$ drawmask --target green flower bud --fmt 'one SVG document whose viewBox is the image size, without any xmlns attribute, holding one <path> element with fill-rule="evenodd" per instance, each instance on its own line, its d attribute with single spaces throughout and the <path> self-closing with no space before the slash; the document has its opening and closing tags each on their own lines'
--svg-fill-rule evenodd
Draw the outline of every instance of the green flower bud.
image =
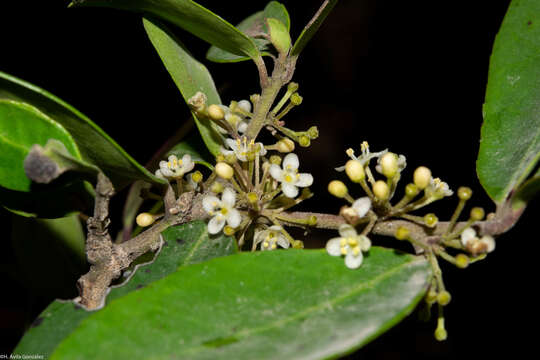
<svg viewBox="0 0 540 360">
<path fill-rule="evenodd" d="M 195 171 L 192 175 L 192 179 L 195 183 L 199 183 L 203 180 L 203 176 L 201 172 L 199 171 Z"/>
<path fill-rule="evenodd" d="M 291 139 L 287 138 L 283 138 L 276 143 L 276 147 L 279 152 L 284 153 L 288 153 L 294 151 L 295 147 L 295 145 L 293 141 Z"/>
<path fill-rule="evenodd" d="M 438 222 L 438 218 L 435 214 L 431 213 L 424 215 L 424 223 L 429 227 L 434 227 L 436 226 Z"/>
<path fill-rule="evenodd" d="M 414 184 L 412 183 L 410 183 L 406 186 L 405 191 L 406 197 L 413 198 L 417 195 L 418 195 L 419 191 L 418 187 Z"/>
<path fill-rule="evenodd" d="M 479 207 L 475 207 L 471 209 L 470 216 L 471 220 L 478 221 L 482 220 L 484 217 L 485 213 L 483 208 Z"/>
<path fill-rule="evenodd" d="M 307 136 L 311 139 L 313 140 L 318 138 L 319 134 L 318 128 L 315 126 L 311 126 L 307 131 Z"/>
<path fill-rule="evenodd" d="M 297 91 L 299 87 L 299 84 L 294 82 L 290 82 L 288 85 L 287 90 L 288 91 L 292 93 L 293 93 Z"/>
<path fill-rule="evenodd" d="M 292 243 L 292 247 L 295 249 L 302 249 L 304 248 L 304 244 L 303 241 L 299 240 L 294 240 Z"/>
<path fill-rule="evenodd" d="M 445 306 L 449 304 L 451 300 L 451 296 L 449 292 L 445 290 L 444 290 L 437 295 L 437 301 L 440 305 Z"/>
<path fill-rule="evenodd" d="M 469 258 L 467 255 L 463 254 L 458 254 L 456 257 L 456 266 L 459 268 L 466 268 L 469 264 Z"/>
<path fill-rule="evenodd" d="M 301 104 L 304 98 L 297 93 L 293 93 L 290 98 L 290 102 L 294 105 L 297 106 Z"/>
<path fill-rule="evenodd" d="M 298 142 L 300 146 L 305 147 L 309 147 L 310 145 L 310 138 L 307 136 L 303 135 L 299 137 Z"/>
<path fill-rule="evenodd" d="M 468 200 L 470 199 L 472 195 L 472 191 L 471 188 L 467 187 L 460 187 L 457 192 L 458 194 L 458 198 L 461 200 Z"/>
<path fill-rule="evenodd" d="M 217 194 L 222 193 L 224 189 L 224 187 L 221 183 L 216 181 L 216 182 L 213 183 L 211 187 L 211 191 Z"/>
<path fill-rule="evenodd" d="M 409 238 L 410 233 L 409 229 L 403 226 L 399 226 L 401 227 L 398 227 L 395 234 L 395 238 L 399 240 L 405 240 Z"/>
<path fill-rule="evenodd" d="M 317 225 L 317 217 L 313 215 L 308 218 L 308 224 L 309 226 L 313 226 Z"/>
</svg>

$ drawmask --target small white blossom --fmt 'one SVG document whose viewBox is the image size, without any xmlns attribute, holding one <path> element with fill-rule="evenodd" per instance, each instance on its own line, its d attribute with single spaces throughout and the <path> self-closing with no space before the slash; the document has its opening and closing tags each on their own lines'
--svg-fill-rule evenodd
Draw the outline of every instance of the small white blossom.
<svg viewBox="0 0 540 360">
<path fill-rule="evenodd" d="M 190 171 L 194 168 L 195 164 L 192 160 L 190 155 L 186 154 L 179 160 L 175 155 L 171 155 L 168 157 L 168 161 L 160 161 L 159 166 L 160 168 L 156 171 L 155 176 L 166 180 L 171 179 L 178 179 L 183 177 L 183 175 Z"/>
<path fill-rule="evenodd" d="M 444 197 L 453 195 L 453 191 L 449 188 L 449 185 L 445 182 L 444 182 L 439 178 L 431 178 L 429 184 L 425 190 L 427 196 L 439 199 Z"/>
<path fill-rule="evenodd" d="M 346 154 L 353 160 L 358 160 L 363 165 L 364 165 L 374 158 L 379 158 L 389 151 L 386 149 L 380 152 L 371 153 L 369 149 L 369 145 L 367 141 L 363 141 L 361 145 L 361 151 L 362 153 L 359 157 L 355 156 L 355 151 L 351 148 L 346 150 Z M 335 170 L 341 172 L 345 170 L 345 165 L 340 167 L 335 168 Z"/>
<path fill-rule="evenodd" d="M 202 202 L 203 208 L 210 216 L 213 216 L 208 223 L 208 232 L 211 234 L 216 234 L 220 232 L 226 223 L 233 228 L 235 228 L 239 226 L 241 222 L 241 213 L 236 209 L 234 207 L 236 199 L 236 194 L 231 188 L 227 188 L 223 191 L 221 200 L 216 197 L 217 196 L 209 195 L 204 197 Z"/>
<path fill-rule="evenodd" d="M 295 153 L 290 153 L 283 159 L 282 168 L 278 167 L 280 165 L 272 164 L 269 170 L 272 177 L 281 183 L 281 188 L 285 196 L 292 198 L 296 197 L 298 195 L 299 191 L 298 187 L 307 187 L 313 184 L 313 176 L 308 173 L 298 173 L 299 161 L 298 157 Z"/>
<path fill-rule="evenodd" d="M 461 234 L 461 242 L 464 247 L 468 249 L 473 253 L 480 252 L 492 252 L 495 248 L 495 241 L 493 237 L 489 235 L 485 235 L 478 239 L 475 229 L 469 227 L 464 230 Z"/>
<path fill-rule="evenodd" d="M 406 162 L 406 158 L 404 155 L 400 154 L 397 159 L 397 164 L 398 170 L 397 168 L 397 173 L 401 173 L 405 168 L 407 164 Z M 375 169 L 378 173 L 383 174 L 382 169 L 382 167 L 380 163 L 382 156 L 379 156 L 377 162 Z"/>
<path fill-rule="evenodd" d="M 232 150 L 221 149 L 221 152 L 226 155 L 234 154 L 239 161 L 245 162 L 254 158 L 257 153 L 261 156 L 264 156 L 267 152 L 262 143 L 256 143 L 252 140 L 248 141 L 247 137 L 243 137 L 235 140 L 231 139 L 226 139 L 225 142 Z"/>
<path fill-rule="evenodd" d="M 224 105 L 220 105 L 223 110 L 224 110 L 225 114 L 225 120 L 234 128 L 240 133 L 242 134 L 246 131 L 249 124 L 249 119 L 245 115 L 245 113 L 251 113 L 251 103 L 247 100 L 240 100 L 237 104 L 237 109 L 240 109 L 242 111 L 232 111 L 231 108 Z"/>
<path fill-rule="evenodd" d="M 329 240 L 326 245 L 327 252 L 332 256 L 338 256 L 345 255 L 345 264 L 348 268 L 353 269 L 360 267 L 363 261 L 363 256 L 362 252 L 367 252 L 371 246 L 371 242 L 367 236 L 362 235 L 358 235 L 354 227 L 348 224 L 344 224 L 340 226 L 339 231 L 340 236 Z"/>
<path fill-rule="evenodd" d="M 365 216 L 371 208 L 372 203 L 369 197 L 363 197 L 358 199 L 352 204 L 352 208 L 355 212 L 357 216 L 361 218 Z"/>
<path fill-rule="evenodd" d="M 274 225 L 265 230 L 261 231 L 255 233 L 254 240 L 255 246 L 261 243 L 260 250 L 275 250 L 278 245 L 283 248 L 288 248 L 290 245 L 290 243 L 286 236 L 282 232 L 282 226 Z"/>
</svg>

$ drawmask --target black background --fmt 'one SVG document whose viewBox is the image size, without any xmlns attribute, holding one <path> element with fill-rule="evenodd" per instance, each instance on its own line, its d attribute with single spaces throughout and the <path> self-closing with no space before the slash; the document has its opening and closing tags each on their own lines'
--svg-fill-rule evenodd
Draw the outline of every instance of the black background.
<svg viewBox="0 0 540 360">
<path fill-rule="evenodd" d="M 490 51 L 509 0 L 431 1 L 341 0 L 301 57 L 293 80 L 299 83 L 304 102 L 287 117 L 289 127 L 301 130 L 317 124 L 321 136 L 307 149 L 298 149 L 302 170 L 312 172 L 315 178 L 313 189 L 317 195 L 304 206 L 314 211 L 337 212 L 342 203 L 329 196 L 325 189 L 329 180 L 343 177 L 332 170 L 347 160 L 344 150 L 368 140 L 374 152 L 386 148 L 406 155 L 409 166 L 402 181 L 408 181 L 415 166 L 427 165 L 454 189 L 461 185 L 471 186 L 475 192 L 472 203 L 495 210 L 476 179 L 475 166 Z M 68 9 L 64 0 L 20 1 L 0 9 L 0 70 L 45 88 L 89 116 L 143 164 L 188 116 L 187 108 L 147 38 L 139 17 L 133 14 L 106 9 Z M 488 259 L 461 271 L 444 265 L 445 280 L 454 298 L 446 310 L 449 339 L 441 344 L 432 338 L 435 322 L 421 323 L 413 316 L 351 356 L 369 359 L 470 358 L 474 354 L 492 355 L 507 351 L 527 354 L 537 347 L 527 325 L 535 326 L 537 319 L 535 289 L 538 234 L 534 228 L 539 206 L 536 200 L 515 228 L 498 239 L 497 249 Z M 9 352 L 21 335 L 25 324 L 48 300 L 39 299 L 30 313 L 24 304 L 37 295 L 25 290 L 15 280 L 4 277 L 0 295 L 0 353 Z M 207 64 L 221 93 L 222 101 L 238 100 L 258 91 L 256 68 L 251 62 L 232 64 Z M 199 1 L 234 24 L 263 7 L 267 1 L 252 1 L 247 5 L 239 1 Z M 291 16 L 293 39 L 320 5 L 320 0 L 284 1 Z M 178 29 L 177 33 L 197 58 L 202 59 L 209 45 Z M 9 235 L 3 235 L 0 244 L 0 260 L 7 264 L 10 257 Z M 440 218 L 447 218 L 453 210 L 455 200 L 447 200 L 435 209 Z M 313 235 L 313 245 L 335 235 L 323 233 Z M 361 196 L 361 190 L 351 188 L 352 196 Z M 121 207 L 121 193 L 114 206 Z M 9 215 L 2 210 L 0 216 L 9 220 Z"/>
</svg>

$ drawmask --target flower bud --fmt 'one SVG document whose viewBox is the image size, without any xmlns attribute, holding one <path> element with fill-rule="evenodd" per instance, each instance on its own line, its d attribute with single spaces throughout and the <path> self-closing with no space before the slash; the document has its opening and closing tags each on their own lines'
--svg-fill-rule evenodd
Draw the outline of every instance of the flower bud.
<svg viewBox="0 0 540 360">
<path fill-rule="evenodd" d="M 419 191 L 418 187 L 413 183 L 409 183 L 405 188 L 405 192 L 406 196 L 410 198 L 414 198 L 417 194 L 418 196 Z"/>
<path fill-rule="evenodd" d="M 434 335 L 437 341 L 443 341 L 447 339 L 447 332 L 444 326 L 444 320 L 441 318 L 435 331 Z"/>
<path fill-rule="evenodd" d="M 388 178 L 392 178 L 397 174 L 398 168 L 398 159 L 396 154 L 388 152 L 382 156 L 381 155 L 380 162 L 381 169 L 382 174 Z"/>
<path fill-rule="evenodd" d="M 253 94 L 251 95 L 250 96 L 250 100 L 253 104 L 257 104 L 260 98 L 260 94 Z"/>
<path fill-rule="evenodd" d="M 421 166 L 414 171 L 413 177 L 414 183 L 420 190 L 421 190 L 425 189 L 429 184 L 432 176 L 431 175 L 431 171 L 427 167 Z"/>
<path fill-rule="evenodd" d="M 436 302 L 437 300 L 437 293 L 435 290 L 431 289 L 430 289 L 426 295 L 425 301 L 430 305 Z"/>
<path fill-rule="evenodd" d="M 441 291 L 437 296 L 437 301 L 441 306 L 445 306 L 449 304 L 451 300 L 451 296 L 449 292 L 445 290 L 443 291 Z"/>
<path fill-rule="evenodd" d="M 438 222 L 438 218 L 435 214 L 431 213 L 424 215 L 424 223 L 429 227 L 434 227 L 436 226 Z"/>
<path fill-rule="evenodd" d="M 234 173 L 234 171 L 232 167 L 226 163 L 224 162 L 220 162 L 216 164 L 215 169 L 216 174 L 220 177 L 224 179 L 229 180 L 233 177 Z"/>
<path fill-rule="evenodd" d="M 357 160 L 348 160 L 345 166 L 345 171 L 352 182 L 358 183 L 364 180 L 365 178 L 365 173 L 364 168 L 361 162 Z"/>
<path fill-rule="evenodd" d="M 145 212 L 144 213 L 140 213 L 136 218 L 136 222 L 138 226 L 142 227 L 146 227 L 149 226 L 153 224 L 155 220 L 155 218 L 152 214 Z"/>
<path fill-rule="evenodd" d="M 468 200 L 470 199 L 472 195 L 472 191 L 471 188 L 467 187 L 460 187 L 457 192 L 458 194 L 458 198 L 461 200 Z"/>
<path fill-rule="evenodd" d="M 480 207 L 475 207 L 471 209 L 470 216 L 471 220 L 475 221 L 479 221 L 483 219 L 485 214 L 484 209 Z"/>
<path fill-rule="evenodd" d="M 292 245 L 293 248 L 296 249 L 302 249 L 304 248 L 304 244 L 303 241 L 299 240 L 293 240 Z"/>
<path fill-rule="evenodd" d="M 293 93 L 291 96 L 290 101 L 293 105 L 297 106 L 301 104 L 304 98 L 297 93 Z"/>
<path fill-rule="evenodd" d="M 203 180 L 203 176 L 201 172 L 199 171 L 195 171 L 192 175 L 191 177 L 192 179 L 195 183 L 199 183 Z"/>
<path fill-rule="evenodd" d="M 348 190 L 345 184 L 342 182 L 338 180 L 334 180 L 329 183 L 328 187 L 328 191 L 333 195 L 339 198 L 343 198 L 344 197 L 348 194 Z"/>
<path fill-rule="evenodd" d="M 401 226 L 396 230 L 395 237 L 396 239 L 401 240 L 405 240 L 409 238 L 410 233 L 409 229 L 403 226 Z"/>
<path fill-rule="evenodd" d="M 225 116 L 225 112 L 219 105 L 213 104 L 207 108 L 208 115 L 212 120 L 217 121 L 222 120 Z"/>
<path fill-rule="evenodd" d="M 313 226 L 317 225 L 317 217 L 313 215 L 308 218 L 308 224 L 309 226 Z"/>
<path fill-rule="evenodd" d="M 386 182 L 379 180 L 378 182 L 377 180 L 373 186 L 373 192 L 374 194 L 378 199 L 383 201 L 388 199 L 389 195 L 389 188 Z"/>
<path fill-rule="evenodd" d="M 311 139 L 317 139 L 319 135 L 319 132 L 317 127 L 315 126 L 313 126 L 309 128 L 306 133 L 307 133 L 307 136 Z"/>
<path fill-rule="evenodd" d="M 217 181 L 213 183 L 210 189 L 213 192 L 217 194 L 222 193 L 224 189 L 224 186 L 219 182 Z"/>
<path fill-rule="evenodd" d="M 467 255 L 463 254 L 458 254 L 456 257 L 456 266 L 459 268 L 466 268 L 469 264 L 469 258 Z"/>
<path fill-rule="evenodd" d="M 303 135 L 299 137 L 298 141 L 299 145 L 303 147 L 307 147 L 310 146 L 310 138 L 307 136 Z"/>
<path fill-rule="evenodd" d="M 287 91 L 291 92 L 293 93 L 297 91 L 299 87 L 299 84 L 294 82 L 290 82 L 287 87 Z"/>
<path fill-rule="evenodd" d="M 293 141 L 291 139 L 287 138 L 283 138 L 276 143 L 276 147 L 279 152 L 284 153 L 288 153 L 294 151 L 295 147 L 295 145 Z"/>
</svg>

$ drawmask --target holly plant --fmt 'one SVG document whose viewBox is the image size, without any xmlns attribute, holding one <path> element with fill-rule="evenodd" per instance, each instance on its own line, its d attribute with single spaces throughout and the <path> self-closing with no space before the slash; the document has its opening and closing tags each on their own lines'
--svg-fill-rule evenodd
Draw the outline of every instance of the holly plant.
<svg viewBox="0 0 540 360">
<path fill-rule="evenodd" d="M 329 179 L 315 179 L 296 152 L 299 147 L 317 146 L 317 123 L 306 129 L 290 128 L 288 118 L 302 102 L 302 80 L 295 78 L 295 69 L 303 50 L 339 1 L 326 0 L 296 39 L 291 39 L 289 14 L 282 4 L 274 0 L 235 26 L 192 0 L 73 0 L 71 7 L 99 6 L 131 11 L 141 15 L 145 31 L 192 115 L 197 136 L 181 131 L 143 168 L 96 124 L 61 99 L 23 80 L 0 72 L 0 165 L 1 205 L 14 213 L 13 235 L 20 238 L 41 232 L 84 252 L 80 259 L 63 259 L 87 270 L 77 281 L 79 296 L 69 301 L 54 301 L 39 315 L 38 325 L 29 329 L 16 348 L 16 354 L 41 354 L 50 359 L 136 359 L 142 356 L 154 359 L 318 359 L 336 357 L 357 349 L 391 328 L 420 305 L 433 324 L 435 340 L 446 340 L 444 308 L 452 301 L 439 264 L 444 261 L 463 269 L 485 259 L 496 249 L 496 237 L 514 226 L 540 187 L 540 171 L 537 165 L 540 154 L 540 1 L 513 0 L 496 39 L 491 58 L 477 166 L 479 180 L 494 204 L 492 209 L 471 206 L 472 189 L 443 182 L 444 174 L 434 174 L 420 159 L 412 159 L 389 148 L 371 149 L 366 138 L 354 148 L 343 149 L 342 163 L 326 165 Z M 205 59 L 224 64 L 253 61 L 252 76 L 258 76 L 259 90 L 236 99 L 222 99 L 207 68 L 185 46 L 170 28 L 178 27 L 211 44 Z M 328 183 L 329 193 L 342 200 L 342 207 L 325 213 L 295 210 L 296 206 L 315 195 L 309 190 L 314 181 Z M 117 191 L 130 187 L 122 217 L 112 216 L 109 205 Z M 324 249 L 311 249 L 309 234 L 316 229 L 332 229 Z M 380 237 L 390 237 L 397 246 L 408 244 L 409 253 L 376 246 Z M 440 201 L 451 208 L 449 218 L 439 218 L 430 204 Z M 122 230 L 113 234 L 111 224 L 121 224 Z M 413 176 L 402 173 L 408 165 Z"/>
</svg>

